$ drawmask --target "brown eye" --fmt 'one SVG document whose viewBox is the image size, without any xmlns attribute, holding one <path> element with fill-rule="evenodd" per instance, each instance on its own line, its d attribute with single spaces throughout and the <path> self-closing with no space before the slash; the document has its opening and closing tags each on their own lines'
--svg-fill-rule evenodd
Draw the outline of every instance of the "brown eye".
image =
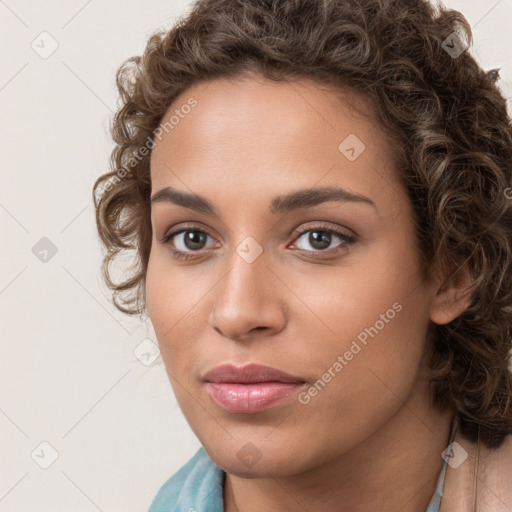
<svg viewBox="0 0 512 512">
<path fill-rule="evenodd" d="M 208 238 L 212 238 L 209 234 L 202 230 L 188 228 L 190 229 L 181 229 L 170 233 L 164 236 L 162 243 L 171 245 L 171 251 L 175 257 L 184 259 L 197 256 L 193 254 L 208 249 L 207 244 Z"/>
<path fill-rule="evenodd" d="M 319 228 L 313 228 L 302 231 L 298 235 L 297 241 L 302 241 L 302 244 L 296 244 L 299 250 L 310 252 L 329 252 L 333 248 L 331 244 L 337 239 L 342 241 L 334 246 L 335 249 L 349 245 L 355 242 L 355 238 L 339 231 L 333 229 Z"/>
<path fill-rule="evenodd" d="M 203 232 L 187 230 L 180 233 L 184 235 L 182 240 L 182 244 L 188 249 L 193 250 L 199 250 L 204 248 L 205 243 L 208 236 L 207 234 Z"/>
<path fill-rule="evenodd" d="M 315 249 L 319 250 L 323 250 L 328 249 L 331 243 L 333 238 L 332 234 L 326 231 L 314 230 L 310 230 L 309 235 L 306 239 L 308 244 Z"/>
</svg>

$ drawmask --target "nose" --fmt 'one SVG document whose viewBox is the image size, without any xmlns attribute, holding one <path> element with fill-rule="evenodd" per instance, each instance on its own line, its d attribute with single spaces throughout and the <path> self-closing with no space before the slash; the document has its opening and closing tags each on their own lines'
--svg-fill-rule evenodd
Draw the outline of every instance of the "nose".
<svg viewBox="0 0 512 512">
<path fill-rule="evenodd" d="M 267 265 L 267 260 L 263 253 L 250 264 L 234 252 L 230 270 L 214 289 L 214 299 L 209 321 L 211 326 L 224 337 L 234 340 L 245 341 L 255 336 L 258 332 L 262 331 L 268 335 L 279 333 L 285 326 L 287 309 L 284 300 L 285 287 Z"/>
</svg>

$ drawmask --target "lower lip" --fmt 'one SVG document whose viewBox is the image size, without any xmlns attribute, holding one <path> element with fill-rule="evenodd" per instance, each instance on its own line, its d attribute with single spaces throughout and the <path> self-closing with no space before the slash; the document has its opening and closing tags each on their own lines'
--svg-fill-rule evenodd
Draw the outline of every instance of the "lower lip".
<svg viewBox="0 0 512 512">
<path fill-rule="evenodd" d="M 270 408 L 276 405 L 283 400 L 296 393 L 304 384 L 300 383 L 266 382 L 249 384 L 227 383 L 214 383 L 208 382 L 206 387 L 214 402 L 221 407 L 229 412 L 242 413 L 250 413 L 259 412 Z"/>
</svg>

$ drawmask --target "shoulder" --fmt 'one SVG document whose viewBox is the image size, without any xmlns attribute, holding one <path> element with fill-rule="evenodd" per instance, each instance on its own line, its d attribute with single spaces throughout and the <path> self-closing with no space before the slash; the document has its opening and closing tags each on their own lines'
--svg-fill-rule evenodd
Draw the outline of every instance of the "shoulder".
<svg viewBox="0 0 512 512">
<path fill-rule="evenodd" d="M 502 445 L 496 449 L 485 449 L 481 455 L 481 464 L 482 468 L 478 473 L 477 477 L 486 488 L 479 492 L 483 495 L 488 495 L 487 499 L 494 504 L 496 510 L 500 510 L 508 511 L 512 510 L 512 435 L 507 435 Z"/>
<path fill-rule="evenodd" d="M 444 493 L 441 504 L 441 512 L 455 510 L 462 512 L 471 512 L 475 510 L 484 510 L 488 512 L 510 512 L 512 508 L 512 435 L 507 435 L 499 448 L 493 449 L 467 441 L 464 437 L 457 436 L 455 454 L 447 469 Z"/>
<path fill-rule="evenodd" d="M 202 446 L 189 461 L 183 466 L 162 485 L 150 506 L 149 512 L 198 512 L 204 510 L 219 512 L 223 512 L 223 494 L 222 490 L 224 473 L 219 467 L 215 465 Z"/>
</svg>

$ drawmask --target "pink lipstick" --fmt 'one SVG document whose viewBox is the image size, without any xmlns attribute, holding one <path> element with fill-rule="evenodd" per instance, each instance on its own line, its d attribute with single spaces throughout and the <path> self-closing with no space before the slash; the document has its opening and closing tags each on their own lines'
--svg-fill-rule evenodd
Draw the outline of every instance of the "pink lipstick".
<svg viewBox="0 0 512 512">
<path fill-rule="evenodd" d="M 208 392 L 216 404 L 229 412 L 242 413 L 255 413 L 271 408 L 297 392 L 306 383 L 302 379 L 270 367 L 252 364 L 241 367 L 226 364 L 214 368 L 205 374 L 203 378 Z"/>
</svg>

